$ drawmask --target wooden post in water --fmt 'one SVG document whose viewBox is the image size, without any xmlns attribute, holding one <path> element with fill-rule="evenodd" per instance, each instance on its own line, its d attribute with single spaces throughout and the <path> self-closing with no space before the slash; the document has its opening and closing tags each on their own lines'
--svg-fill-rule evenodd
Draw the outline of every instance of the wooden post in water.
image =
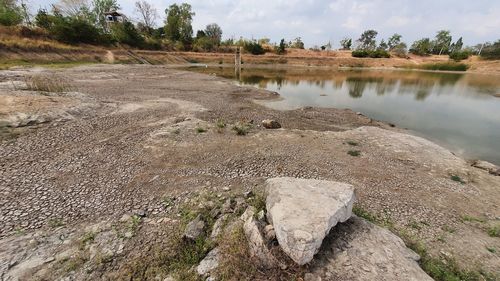
<svg viewBox="0 0 500 281">
<path fill-rule="evenodd" d="M 240 80 L 241 72 L 241 47 L 237 47 L 235 53 L 235 78 L 238 80 Z"/>
</svg>

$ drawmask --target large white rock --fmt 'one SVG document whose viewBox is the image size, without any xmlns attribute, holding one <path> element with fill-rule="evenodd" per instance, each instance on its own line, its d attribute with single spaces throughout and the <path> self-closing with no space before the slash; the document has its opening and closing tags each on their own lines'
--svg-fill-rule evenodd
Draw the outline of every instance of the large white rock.
<svg viewBox="0 0 500 281">
<path fill-rule="evenodd" d="M 266 191 L 267 195 L 266 204 L 268 220 L 273 224 L 277 239 L 283 251 L 299 265 L 303 265 L 311 261 L 320 248 L 323 240 L 333 226 L 350 218 L 352 214 L 352 208 L 355 198 L 353 186 L 345 183 L 308 179 L 284 178 L 273 178 L 266 181 Z"/>
</svg>

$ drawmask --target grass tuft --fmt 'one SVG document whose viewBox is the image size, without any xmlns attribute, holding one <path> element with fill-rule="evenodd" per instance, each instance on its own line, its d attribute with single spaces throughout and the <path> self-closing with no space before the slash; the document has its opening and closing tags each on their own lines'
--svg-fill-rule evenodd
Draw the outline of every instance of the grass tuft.
<svg viewBox="0 0 500 281">
<path fill-rule="evenodd" d="M 353 141 L 347 141 L 347 145 L 348 144 L 351 146 L 358 146 L 359 144 L 357 142 Z"/>
<path fill-rule="evenodd" d="M 451 175 L 450 178 L 452 180 L 458 182 L 462 184 L 464 184 L 467 182 L 463 181 L 463 179 L 462 178 L 456 175 Z"/>
<path fill-rule="evenodd" d="M 487 232 L 490 237 L 500 237 L 500 225 L 497 226 L 489 227 Z"/>
<path fill-rule="evenodd" d="M 207 129 L 201 127 L 197 127 L 196 130 L 197 133 L 203 133 L 207 132 Z"/>
<path fill-rule="evenodd" d="M 234 130 L 237 134 L 238 135 L 242 136 L 247 135 L 251 128 L 250 126 L 246 124 L 241 124 L 241 123 L 233 126 L 232 130 Z"/>
<path fill-rule="evenodd" d="M 361 151 L 357 150 L 351 150 L 347 152 L 348 154 L 354 157 L 360 156 L 361 155 Z"/>
<path fill-rule="evenodd" d="M 60 78 L 56 77 L 52 77 L 41 75 L 36 75 L 32 76 L 28 76 L 24 79 L 28 89 L 29 90 L 41 92 L 49 92 L 60 93 L 65 92 L 71 90 L 68 84 Z"/>
</svg>

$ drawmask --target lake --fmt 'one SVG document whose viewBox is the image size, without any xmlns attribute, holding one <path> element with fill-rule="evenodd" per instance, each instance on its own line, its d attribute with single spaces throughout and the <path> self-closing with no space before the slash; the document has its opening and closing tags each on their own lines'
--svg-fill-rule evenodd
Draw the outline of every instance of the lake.
<svg viewBox="0 0 500 281">
<path fill-rule="evenodd" d="M 421 136 L 425 137 L 469 159 L 482 159 L 500 165 L 500 97 L 494 97 L 500 94 L 500 77 L 488 75 L 387 70 L 335 70 L 304 68 L 294 69 L 261 69 L 253 68 L 243 69 L 236 75 L 234 68 L 214 67 L 190 67 L 194 71 L 213 74 L 238 81 L 241 85 L 251 85 L 279 93 L 284 99 L 266 103 L 269 107 L 282 110 L 293 109 L 307 106 L 341 108 L 348 108 L 372 118 L 392 123 L 399 127 L 406 128 Z"/>
</svg>

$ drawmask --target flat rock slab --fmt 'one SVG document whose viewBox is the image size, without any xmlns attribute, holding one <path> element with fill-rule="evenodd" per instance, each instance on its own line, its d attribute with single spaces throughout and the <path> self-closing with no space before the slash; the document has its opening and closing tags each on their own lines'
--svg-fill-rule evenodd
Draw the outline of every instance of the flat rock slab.
<svg viewBox="0 0 500 281">
<path fill-rule="evenodd" d="M 266 204 L 268 220 L 274 227 L 277 239 L 283 251 L 299 265 L 303 265 L 311 261 L 321 246 L 323 239 L 338 222 L 344 222 L 352 216 L 352 207 L 355 200 L 354 187 L 345 183 L 308 179 L 286 178 L 273 178 L 266 181 L 266 191 L 267 195 Z"/>
<path fill-rule="evenodd" d="M 401 238 L 397 236 L 387 229 L 375 225 L 361 218 L 354 216 L 346 222 L 337 225 L 325 239 L 322 248 L 311 265 L 310 270 L 313 275 L 323 280 L 364 281 L 380 280 L 393 281 L 405 280 L 412 281 L 429 281 L 434 280 L 424 272 L 418 264 L 419 256 L 405 245 Z"/>
</svg>

